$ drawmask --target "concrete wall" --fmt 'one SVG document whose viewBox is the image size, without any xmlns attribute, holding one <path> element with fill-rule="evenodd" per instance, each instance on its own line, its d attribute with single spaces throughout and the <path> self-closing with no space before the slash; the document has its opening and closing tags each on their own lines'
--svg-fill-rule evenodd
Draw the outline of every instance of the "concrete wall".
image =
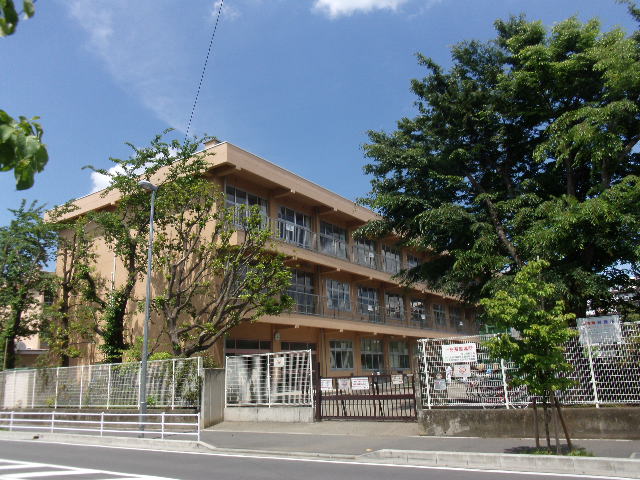
<svg viewBox="0 0 640 480">
<path fill-rule="evenodd" d="M 225 370 L 220 368 L 218 369 L 204 369 L 204 373 L 202 390 L 201 409 L 201 428 L 206 428 L 221 422 L 224 420 L 225 390 Z"/>
<path fill-rule="evenodd" d="M 524 409 L 432 409 L 419 412 L 418 420 L 422 434 L 433 436 L 504 437 L 534 437 L 533 408 Z M 563 413 L 568 425 L 571 436 L 577 438 L 640 439 L 640 408 L 628 407 L 590 408 L 563 408 Z M 544 430 L 541 407 L 538 411 L 541 438 L 544 437 Z M 562 427 L 558 424 L 560 438 L 563 437 Z M 553 421 L 550 425 L 552 438 L 553 436 Z"/>
<path fill-rule="evenodd" d="M 244 406 L 240 407 L 226 407 L 224 411 L 224 417 L 225 421 L 240 421 L 263 422 L 280 422 L 303 423 L 312 423 L 314 420 L 314 409 L 311 407 L 293 406 L 289 407 L 285 406 L 269 407 L 249 407 Z"/>
</svg>

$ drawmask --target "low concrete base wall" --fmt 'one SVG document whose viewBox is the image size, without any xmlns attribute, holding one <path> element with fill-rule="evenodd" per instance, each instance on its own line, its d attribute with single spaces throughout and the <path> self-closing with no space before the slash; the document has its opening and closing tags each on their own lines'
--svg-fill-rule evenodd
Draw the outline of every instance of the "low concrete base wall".
<svg viewBox="0 0 640 480">
<path fill-rule="evenodd" d="M 418 420 L 422 434 L 432 436 L 507 437 L 529 438 L 534 436 L 533 408 L 524 409 L 432 409 L 419 412 Z M 640 439 L 640 408 L 628 407 L 613 408 L 563 408 L 563 413 L 567 422 L 571 436 L 575 438 L 632 439 Z M 539 407 L 538 412 L 541 437 L 544 436 L 544 430 L 542 416 L 543 411 Z M 560 425 L 560 438 L 563 434 Z"/>
<path fill-rule="evenodd" d="M 273 422 L 313 423 L 314 419 L 314 411 L 312 407 L 291 407 L 280 406 L 276 407 L 226 407 L 224 411 L 224 421 Z"/>
</svg>

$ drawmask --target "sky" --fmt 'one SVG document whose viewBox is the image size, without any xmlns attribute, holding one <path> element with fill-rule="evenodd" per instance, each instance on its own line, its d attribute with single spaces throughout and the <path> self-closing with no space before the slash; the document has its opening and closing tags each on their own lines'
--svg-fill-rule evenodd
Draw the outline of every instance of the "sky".
<svg viewBox="0 0 640 480">
<path fill-rule="evenodd" d="M 530 20 L 542 20 L 548 27 L 574 14 L 583 21 L 598 16 L 607 30 L 619 25 L 629 33 L 636 28 L 625 7 L 612 0 L 225 0 L 190 133 L 211 135 L 239 146 L 352 200 L 367 195 L 370 180 L 361 172 L 367 162 L 362 150 L 369 130 L 393 130 L 398 119 L 416 114 L 409 80 L 424 77 L 424 70 L 417 65 L 415 54 L 419 52 L 446 66 L 450 65 L 450 47 L 461 40 L 494 38 L 493 21 L 523 12 Z M 0 108 L 15 116 L 40 117 L 50 158 L 45 170 L 36 176 L 34 188 L 18 193 L 12 173 L 0 173 L 0 226 L 10 222 L 9 208 L 17 208 L 22 198 L 51 206 L 88 194 L 105 184 L 83 166 L 110 167 L 109 157 L 124 158 L 131 152 L 125 141 L 142 147 L 165 128 L 175 128 L 175 134 L 183 138 L 221 0 L 39 0 L 34 18 L 20 22 L 16 34 L 0 39 Z"/>
</svg>

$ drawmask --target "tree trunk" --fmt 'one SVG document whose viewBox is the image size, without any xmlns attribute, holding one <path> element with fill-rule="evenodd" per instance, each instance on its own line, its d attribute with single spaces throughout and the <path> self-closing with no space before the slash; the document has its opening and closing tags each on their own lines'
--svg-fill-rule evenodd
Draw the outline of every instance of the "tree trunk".
<svg viewBox="0 0 640 480">
<path fill-rule="evenodd" d="M 535 440 L 536 448 L 539 449 L 540 447 L 540 441 L 538 417 L 537 402 L 537 400 L 535 396 L 533 399 L 533 410 L 534 428 Z"/>
<path fill-rule="evenodd" d="M 543 400 L 544 423 L 547 446 L 548 449 L 551 450 L 551 443 L 549 425 L 550 417 L 549 419 L 548 403 L 548 399 L 547 395 L 544 395 Z"/>
<path fill-rule="evenodd" d="M 567 446 L 570 453 L 573 449 L 573 447 L 568 428 L 562 413 L 560 402 L 554 394 L 553 399 L 557 412 L 559 418 L 564 432 L 567 443 Z"/>
</svg>

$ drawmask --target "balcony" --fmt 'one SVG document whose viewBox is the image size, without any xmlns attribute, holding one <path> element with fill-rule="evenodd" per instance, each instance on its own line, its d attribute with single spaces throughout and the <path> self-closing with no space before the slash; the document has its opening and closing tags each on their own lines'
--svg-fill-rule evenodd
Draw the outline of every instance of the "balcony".
<svg viewBox="0 0 640 480">
<path fill-rule="evenodd" d="M 424 315 L 412 315 L 412 311 L 395 309 L 384 309 L 379 305 L 363 299 L 349 300 L 334 298 L 296 291 L 289 291 L 286 293 L 296 301 L 290 313 L 375 324 L 416 329 L 434 330 L 430 318 Z"/>
<path fill-rule="evenodd" d="M 350 245 L 344 240 L 314 232 L 310 228 L 281 219 L 269 219 L 268 221 L 274 234 L 275 239 L 289 244 L 325 255 L 344 260 L 379 271 L 395 275 L 401 271 L 402 267 L 400 259 L 385 256 L 359 245 Z"/>
</svg>

